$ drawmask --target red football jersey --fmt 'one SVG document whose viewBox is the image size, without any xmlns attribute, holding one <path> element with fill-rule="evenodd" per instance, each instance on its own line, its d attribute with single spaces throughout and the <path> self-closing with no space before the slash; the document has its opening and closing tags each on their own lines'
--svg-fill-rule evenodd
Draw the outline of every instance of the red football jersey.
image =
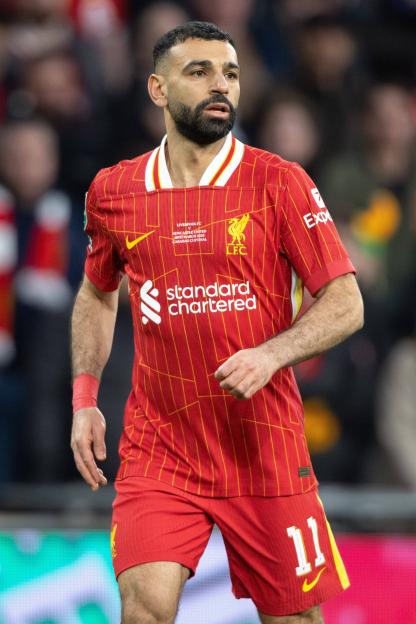
<svg viewBox="0 0 416 624">
<path fill-rule="evenodd" d="M 317 485 L 305 440 L 302 403 L 291 367 L 278 371 L 269 383 L 249 400 L 238 400 L 221 389 L 214 375 L 215 369 L 236 351 L 255 346 L 291 326 L 301 306 L 303 283 L 313 295 L 329 281 L 354 269 L 339 238 L 330 215 L 316 187 L 299 165 L 290 163 L 273 154 L 243 144 L 230 134 L 196 186 L 188 188 L 173 188 L 165 160 L 165 141 L 151 152 L 99 172 L 89 189 L 86 206 L 86 230 L 91 238 L 85 268 L 88 278 L 103 291 L 115 290 L 123 273 L 127 273 L 134 328 L 135 357 L 131 392 L 125 408 L 124 425 L 119 448 L 121 462 L 118 479 L 135 474 L 161 480 L 188 491 L 207 496 L 264 495 L 289 495 L 308 491 Z"/>
</svg>

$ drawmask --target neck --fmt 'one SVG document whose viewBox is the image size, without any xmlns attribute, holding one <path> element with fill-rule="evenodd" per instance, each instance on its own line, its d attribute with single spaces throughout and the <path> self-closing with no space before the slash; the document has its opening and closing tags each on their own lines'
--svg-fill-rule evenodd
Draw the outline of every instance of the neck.
<svg viewBox="0 0 416 624">
<path fill-rule="evenodd" d="M 225 142 L 225 137 L 211 144 L 202 146 L 196 144 L 190 141 L 181 135 L 173 128 L 167 128 L 167 140 L 165 157 L 169 173 L 174 187 L 184 187 L 197 186 L 204 172 L 212 160 L 220 150 Z"/>
</svg>

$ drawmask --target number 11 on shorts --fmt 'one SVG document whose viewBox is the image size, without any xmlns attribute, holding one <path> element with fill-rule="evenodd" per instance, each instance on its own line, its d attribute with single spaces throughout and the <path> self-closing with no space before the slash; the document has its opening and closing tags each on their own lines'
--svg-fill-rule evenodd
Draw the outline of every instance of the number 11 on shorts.
<svg viewBox="0 0 416 624">
<path fill-rule="evenodd" d="M 293 539 L 299 566 L 296 567 L 296 576 L 302 576 L 311 572 L 312 567 L 310 561 L 309 563 L 301 529 L 294 526 L 292 526 L 286 529 L 289 537 Z M 315 551 L 315 559 L 314 563 L 315 567 L 321 566 L 326 561 L 320 547 L 318 535 L 318 529 L 316 520 L 312 516 L 307 519 L 307 523 L 312 533 L 313 540 Z"/>
</svg>

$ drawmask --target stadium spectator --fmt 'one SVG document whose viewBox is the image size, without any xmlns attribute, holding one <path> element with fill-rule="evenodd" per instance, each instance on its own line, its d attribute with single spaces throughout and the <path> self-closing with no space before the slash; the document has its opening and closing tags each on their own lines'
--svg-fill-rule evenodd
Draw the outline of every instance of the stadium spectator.
<svg viewBox="0 0 416 624">
<path fill-rule="evenodd" d="M 304 400 L 306 437 L 318 478 L 323 482 L 361 483 L 368 477 L 375 444 L 374 417 L 374 390 L 378 365 L 376 348 L 362 329 L 345 344 L 338 345 L 330 352 L 314 358 L 297 366 L 295 372 L 298 384 Z"/>
<path fill-rule="evenodd" d="M 2 217 L 7 207 L 8 220 L 7 241 L 9 263 L 3 264 L 1 311 L 3 319 L 8 317 L 8 331 L 16 349 L 16 354 L 5 368 L 6 379 L 13 371 L 13 383 L 8 387 L 2 382 L 2 400 L 13 407 L 13 397 L 17 407 L 14 420 L 8 425 L 17 427 L 16 436 L 9 441 L 11 447 L 19 435 L 22 446 L 19 452 L 20 477 L 45 480 L 55 480 L 65 475 L 65 435 L 69 371 L 67 347 L 68 339 L 68 314 L 72 301 L 72 287 L 79 282 L 82 262 L 81 228 L 72 214 L 71 203 L 67 195 L 55 187 L 59 165 L 58 141 L 53 129 L 42 121 L 9 122 L 0 130 L 0 179 L 4 189 Z M 16 395 L 23 379 L 25 391 L 21 396 Z M 11 301 L 15 301 L 15 313 L 11 316 Z"/>
<path fill-rule="evenodd" d="M 4 120 L 6 108 L 7 90 L 5 82 L 5 78 L 7 61 L 7 51 L 8 33 L 5 27 L 1 25 L 0 30 L 0 123 Z"/>
<path fill-rule="evenodd" d="M 171 2 L 162 1 L 151 3 L 138 13 L 131 30 L 131 39 L 132 43 L 131 62 L 133 77 L 131 87 L 127 96 L 119 102 L 119 108 L 113 124 L 117 128 L 113 163 L 122 158 L 133 157 L 137 154 L 148 150 L 156 143 L 160 141 L 164 133 L 163 115 L 151 103 L 147 94 L 147 81 L 149 74 L 153 71 L 152 60 L 152 53 L 153 41 L 158 39 L 162 33 L 190 19 L 185 9 Z"/>
<path fill-rule="evenodd" d="M 416 263 L 416 230 L 414 226 L 414 203 L 416 184 L 415 125 L 413 101 L 409 92 L 402 86 L 390 84 L 379 84 L 371 87 L 367 92 L 363 111 L 360 138 L 355 149 L 329 162 L 321 177 L 321 188 L 336 221 L 346 223 L 345 239 L 357 267 L 359 279 L 367 302 L 367 328 L 382 355 L 400 334 L 400 327 L 409 312 L 403 304 L 410 280 L 414 278 Z"/>
<path fill-rule="evenodd" d="M 1 14 L 15 22 L 16 21 L 28 22 L 29 21 L 36 21 L 42 24 L 53 22 L 65 18 L 67 12 L 69 0 L 3 0 L 1 10 Z"/>
<path fill-rule="evenodd" d="M 281 89 L 270 93 L 262 100 L 254 118 L 256 131 L 256 143 L 259 147 L 282 155 L 285 159 L 297 162 L 307 169 L 312 178 L 318 171 L 321 142 L 321 138 L 316 116 L 316 112 L 311 102 L 294 90 L 286 89 Z"/>
<path fill-rule="evenodd" d="M 396 318 L 396 324 L 401 323 L 400 329 L 403 337 L 399 339 L 388 353 L 383 364 L 375 391 L 376 417 L 376 431 L 379 444 L 374 450 L 369 477 L 374 482 L 416 489 L 416 465 L 414 451 L 416 432 L 415 408 L 416 402 L 416 275 L 413 280 L 409 280 L 407 289 L 403 296 L 403 309 L 408 311 L 407 317 Z M 415 232 L 416 222 L 412 223 Z M 412 216 L 416 217 L 416 209 Z"/>
<path fill-rule="evenodd" d="M 68 11 L 70 15 L 75 31 L 80 39 L 86 46 L 86 53 L 89 48 L 93 48 L 94 56 L 101 69 L 103 80 L 103 84 L 108 98 L 120 96 L 129 88 L 132 72 L 130 59 L 127 2 L 123 0 L 96 0 L 92 2 L 88 0 L 71 0 Z"/>
<path fill-rule="evenodd" d="M 292 78 L 293 84 L 306 96 L 312 100 L 319 111 L 319 121 L 323 135 L 323 146 L 326 153 L 332 154 L 341 150 L 347 146 L 350 132 L 349 122 L 351 110 L 359 88 L 363 79 L 361 70 L 358 64 L 359 52 L 358 43 L 351 29 L 344 20 L 337 17 L 322 16 L 311 19 L 298 26 L 291 39 L 295 66 Z"/>
<path fill-rule="evenodd" d="M 379 461 L 377 465 L 378 481 L 391 484 L 405 486 L 416 491 L 416 460 L 414 450 L 416 435 L 416 420 L 415 416 L 416 394 L 416 331 L 411 335 L 402 339 L 394 346 L 387 358 L 380 376 L 377 392 L 377 404 L 378 410 L 377 431 L 380 444 L 386 455 L 387 461 L 383 464 Z M 380 464 L 382 469 L 380 474 Z"/>
<path fill-rule="evenodd" d="M 318 17 L 329 16 L 336 16 L 346 11 L 351 3 L 347 0 L 337 0 L 335 3 L 334 0 L 284 0 L 273 3 L 279 6 L 279 9 L 287 23 L 298 23 Z"/>
<path fill-rule="evenodd" d="M 190 5 L 197 18 L 217 24 L 225 30 L 231 32 L 238 45 L 239 53 L 239 61 L 244 70 L 241 74 L 241 89 L 246 94 L 240 105 L 238 114 L 240 122 L 244 125 L 244 121 L 248 119 L 253 113 L 260 96 L 268 92 L 272 78 L 261 57 L 256 40 L 251 30 L 251 19 L 256 9 L 256 3 L 252 0 L 211 0 L 207 2 L 203 0 L 190 0 Z"/>
<path fill-rule="evenodd" d="M 0 395 L 1 399 L 0 424 L 3 433 L 0 437 L 0 482 L 11 481 L 17 477 L 16 458 L 17 454 L 16 441 L 19 429 L 19 423 L 24 406 L 24 397 L 25 389 L 24 380 L 18 368 L 16 353 L 13 281 L 13 275 L 17 257 L 17 234 L 14 219 L 14 208 L 13 199 L 9 192 L 2 186 L 0 186 Z"/>
<path fill-rule="evenodd" d="M 164 0 L 160 1 L 152 2 L 139 12 L 134 24 L 133 33 L 133 55 L 135 75 L 137 80 L 147 82 L 148 76 L 153 70 L 152 56 L 153 42 L 164 33 L 166 28 L 173 28 L 187 21 L 189 16 L 184 8 L 175 3 Z"/>
<path fill-rule="evenodd" d="M 106 115 L 106 105 L 100 102 L 98 97 L 93 99 L 84 80 L 81 68 L 74 54 L 69 51 L 58 51 L 36 58 L 25 64 L 20 88 L 25 92 L 32 107 L 33 113 L 41 116 L 52 124 L 59 137 L 59 148 L 61 160 L 59 179 L 60 184 L 65 190 L 78 197 L 82 192 L 83 187 L 92 176 L 97 164 L 102 164 L 109 147 L 110 130 Z"/>
<path fill-rule="evenodd" d="M 327 372 L 334 383 L 329 393 L 325 391 L 323 396 L 340 420 L 341 429 L 340 442 L 344 436 L 354 443 L 349 450 L 349 457 L 355 456 L 354 465 L 348 468 L 348 456 L 338 452 L 333 455 L 338 467 L 345 466 L 340 478 L 344 481 L 353 478 L 380 481 L 381 474 L 391 481 L 376 449 L 376 431 L 380 426 L 386 441 L 386 412 L 375 400 L 375 388 L 385 383 L 379 380 L 380 367 L 397 339 L 411 332 L 411 311 L 415 305 L 408 298 L 414 286 L 416 259 L 416 230 L 412 224 L 416 175 L 414 152 L 415 133 L 411 98 L 405 88 L 396 85 L 382 84 L 373 86 L 367 92 L 358 133 L 360 138 L 354 150 L 331 159 L 321 174 L 321 190 L 353 259 L 365 301 L 366 319 L 364 329 L 349 342 L 347 351 L 340 346 L 333 352 L 334 364 Z M 312 384 L 306 380 L 300 384 L 305 396 L 315 395 L 326 379 L 324 374 L 319 374 Z M 331 479 L 330 474 L 336 474 L 324 453 L 321 457 L 322 463 L 314 456 L 318 472 L 321 467 L 323 479 Z M 399 367 L 398 356 L 393 354 L 382 379 L 394 376 L 390 369 Z M 334 380 L 335 370 L 342 371 L 344 363 L 349 362 L 342 379 Z M 394 394 L 394 378 L 388 385 Z M 383 396 L 389 391 L 385 388 Z"/>
</svg>

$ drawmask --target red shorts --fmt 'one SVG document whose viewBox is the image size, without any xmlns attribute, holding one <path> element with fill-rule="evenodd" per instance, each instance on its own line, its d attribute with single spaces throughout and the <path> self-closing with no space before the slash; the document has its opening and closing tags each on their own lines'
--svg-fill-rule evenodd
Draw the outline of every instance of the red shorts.
<svg viewBox="0 0 416 624">
<path fill-rule="evenodd" d="M 315 490 L 305 494 L 282 497 L 245 496 L 225 498 L 210 498 L 188 493 L 153 479 L 141 477 L 128 477 L 116 483 L 117 495 L 114 502 L 111 540 L 114 569 L 116 576 L 128 568 L 143 563 L 157 561 L 174 561 L 188 567 L 193 575 L 215 524 L 221 530 L 227 553 L 233 592 L 237 598 L 251 598 L 260 612 L 276 616 L 296 613 L 318 605 L 349 586 L 349 581 L 321 503 Z"/>
</svg>

